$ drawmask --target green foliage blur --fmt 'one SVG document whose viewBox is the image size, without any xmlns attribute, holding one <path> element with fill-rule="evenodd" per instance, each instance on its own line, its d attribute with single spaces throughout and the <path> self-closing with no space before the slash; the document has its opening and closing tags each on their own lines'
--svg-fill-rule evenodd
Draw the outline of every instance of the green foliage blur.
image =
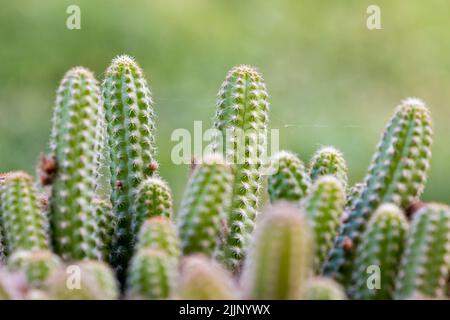
<svg viewBox="0 0 450 320">
<path fill-rule="evenodd" d="M 357 182 L 363 178 L 381 133 L 395 106 L 404 98 L 414 96 L 423 99 L 430 107 L 434 120 L 435 139 L 431 174 L 424 198 L 428 200 L 450 202 L 450 2 L 446 0 L 411 1 L 371 0 L 322 1 L 278 0 L 153 0 L 146 1 L 80 0 L 0 0 L 0 171 L 20 169 L 34 172 L 39 154 L 46 150 L 55 91 L 64 72 L 77 64 L 89 67 L 101 80 L 105 69 L 114 56 L 124 53 L 134 56 L 143 68 L 149 81 L 156 104 L 160 172 L 171 184 L 178 204 L 188 176 L 188 165 L 175 166 L 170 159 L 173 144 L 170 137 L 175 128 L 193 129 L 193 120 L 202 120 L 205 129 L 212 124 L 216 94 L 228 70 L 235 64 L 248 64 L 258 67 L 265 77 L 271 101 L 271 127 L 280 129 L 281 147 L 295 151 L 306 161 L 319 146 L 332 144 L 344 152 L 349 165 L 351 182 Z M 382 30 L 368 30 L 366 26 L 367 8 L 372 3 L 381 7 Z M 81 30 L 67 30 L 66 25 L 66 9 L 71 3 L 81 7 Z"/>
</svg>

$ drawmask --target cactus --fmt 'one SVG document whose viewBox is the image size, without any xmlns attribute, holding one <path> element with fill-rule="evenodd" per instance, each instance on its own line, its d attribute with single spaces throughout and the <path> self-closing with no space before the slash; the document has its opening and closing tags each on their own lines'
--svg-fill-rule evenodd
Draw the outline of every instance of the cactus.
<svg viewBox="0 0 450 320">
<path fill-rule="evenodd" d="M 104 116 L 98 84 L 92 73 L 87 69 L 80 67 L 75 67 L 67 72 L 62 80 L 58 89 L 53 118 L 53 125 L 50 145 L 51 149 L 51 157 L 55 162 L 56 174 L 52 182 L 51 209 L 51 225 L 55 251 L 66 260 L 93 259 L 100 258 L 99 242 L 93 202 L 95 197 L 96 179 L 103 139 L 100 125 Z"/>
<path fill-rule="evenodd" d="M 112 300 L 117 299 L 119 294 L 118 285 L 113 272 L 108 265 L 100 261 L 86 260 L 67 266 L 67 268 L 62 268 L 56 272 L 49 278 L 46 290 L 48 298 L 60 300 Z"/>
<path fill-rule="evenodd" d="M 362 182 L 360 182 L 355 184 L 348 190 L 346 200 L 346 210 L 344 211 L 351 211 L 354 206 L 361 196 L 361 194 L 365 187 L 365 184 Z"/>
<path fill-rule="evenodd" d="M 329 146 L 320 149 L 315 153 L 311 160 L 310 165 L 310 175 L 313 182 L 317 180 L 320 176 L 329 175 L 335 176 L 342 184 L 345 190 L 347 188 L 347 184 L 348 180 L 347 175 L 347 165 L 342 153 L 338 150 L 333 147 Z"/>
<path fill-rule="evenodd" d="M 32 287 L 37 288 L 42 287 L 48 279 L 54 272 L 62 267 L 62 263 L 59 257 L 48 250 L 30 251 L 19 250 L 13 253 L 8 259 L 8 269 L 13 272 L 21 271 L 25 274 L 27 281 Z"/>
<path fill-rule="evenodd" d="M 214 128 L 221 132 L 218 136 L 226 139 L 215 139 L 216 148 L 221 145 L 227 162 L 233 164 L 234 183 L 232 193 L 232 202 L 228 215 L 228 232 L 222 247 L 220 257 L 227 267 L 236 271 L 240 268 L 248 241 L 254 226 L 254 222 L 257 215 L 259 196 L 261 190 L 262 170 L 262 157 L 265 153 L 265 134 L 267 129 L 269 104 L 267 100 L 268 96 L 262 76 L 249 66 L 241 65 L 230 70 L 218 94 L 217 109 L 214 119 Z"/>
<path fill-rule="evenodd" d="M 424 103 L 416 99 L 407 99 L 397 108 L 384 133 L 365 180 L 365 186 L 359 199 L 356 203 L 342 229 L 336 241 L 325 269 L 325 275 L 332 276 L 345 285 L 349 284 L 354 261 L 354 253 L 366 224 L 377 207 L 382 203 L 390 202 L 404 209 L 422 193 L 426 179 L 431 155 L 432 134 L 430 114 Z"/>
<path fill-rule="evenodd" d="M 258 222 L 251 247 L 245 261 L 242 277 L 242 284 L 245 296 L 254 299 L 300 299 L 306 280 L 312 271 L 312 234 L 306 219 L 294 206 L 283 202 L 274 205 L 268 212 L 264 213 Z"/>
<path fill-rule="evenodd" d="M 184 254 L 195 253 L 203 253 L 207 255 L 212 255 L 218 246 L 221 228 L 227 217 L 226 214 L 230 207 L 233 177 L 229 166 L 225 164 L 223 158 L 217 155 L 211 155 L 204 158 L 202 163 L 196 167 L 190 178 L 182 200 L 181 207 L 178 216 L 178 228 L 181 241 L 181 246 Z"/>
<path fill-rule="evenodd" d="M 138 237 L 138 241 L 136 246 L 136 250 L 152 249 L 163 251 L 171 257 L 178 259 L 180 255 L 180 244 L 176 228 L 172 221 L 168 218 L 163 216 L 156 216 L 145 221 L 141 227 Z"/>
<path fill-rule="evenodd" d="M 347 298 L 345 293 L 342 287 L 338 283 L 333 280 L 329 278 L 317 277 L 310 280 L 306 285 L 303 300 L 346 300 Z"/>
<path fill-rule="evenodd" d="M 272 157 L 272 167 L 275 172 L 268 177 L 268 191 L 270 200 L 272 203 L 278 200 L 294 201 L 298 201 L 306 195 L 311 185 L 311 181 L 303 163 L 295 154 L 287 151 L 281 151 Z"/>
<path fill-rule="evenodd" d="M 320 273 L 322 267 L 327 258 L 329 251 L 332 249 L 334 241 L 339 232 L 340 225 L 345 203 L 345 194 L 344 189 L 340 181 L 333 176 L 321 176 L 316 181 L 311 188 L 307 197 L 302 201 L 302 205 L 307 215 L 310 225 L 314 232 L 315 244 L 314 268 L 316 273 Z"/>
<path fill-rule="evenodd" d="M 40 209 L 35 189 L 33 186 L 32 178 L 26 173 L 22 172 L 12 172 L 5 175 L 1 195 L 1 214 L 7 248 L 7 252 L 11 253 L 17 250 L 45 250 L 49 248 L 48 229 L 48 222 L 47 218 Z"/>
<path fill-rule="evenodd" d="M 104 261 L 108 261 L 111 250 L 112 243 L 112 239 L 116 225 L 116 218 L 112 211 L 112 206 L 110 201 L 106 199 L 96 198 L 93 203 L 94 205 L 96 216 L 96 221 L 98 228 L 98 234 L 100 241 L 100 248 L 102 253 L 102 257 Z"/>
<path fill-rule="evenodd" d="M 176 297 L 183 300 L 232 300 L 238 298 L 237 291 L 238 293 L 237 287 L 231 275 L 216 262 L 202 255 L 192 255 L 184 258 L 182 262 L 181 273 L 175 293 Z"/>
<path fill-rule="evenodd" d="M 113 248 L 110 261 L 118 273 L 121 281 L 123 281 L 128 263 L 132 255 L 135 238 L 135 232 L 134 228 L 136 215 L 133 209 L 140 183 L 155 173 L 157 166 L 155 159 L 156 148 L 154 135 L 155 127 L 151 94 L 141 69 L 133 59 L 127 56 L 117 56 L 107 69 L 103 87 L 103 96 L 107 123 L 108 143 L 110 154 L 111 184 L 112 192 L 111 198 L 114 212 L 117 217 L 117 225 L 115 235 L 113 239 Z"/>
<path fill-rule="evenodd" d="M 395 288 L 395 280 L 397 276 L 401 256 L 403 251 L 408 225 L 405 215 L 397 206 L 390 204 L 382 204 L 376 211 L 371 218 L 362 237 L 362 241 L 357 250 L 355 260 L 355 267 L 352 277 L 351 296 L 356 299 L 375 300 L 380 300 L 392 299 Z M 368 286 L 372 273 L 369 268 L 374 266 L 377 267 L 380 272 L 376 281 L 379 286 Z"/>
<path fill-rule="evenodd" d="M 448 279 L 450 275 L 450 209 L 447 205 L 429 204 L 422 208 L 414 215 L 408 235 L 399 273 L 397 280 L 395 297 L 398 299 L 405 299 L 415 294 L 419 294 L 433 298 L 444 298 L 446 294 L 446 288 Z"/>
<path fill-rule="evenodd" d="M 153 249 L 144 249 L 138 251 L 131 262 L 127 279 L 127 297 L 131 299 L 167 299 L 172 293 L 176 279 L 177 269 L 177 264 L 176 260 L 165 252 Z"/>
</svg>

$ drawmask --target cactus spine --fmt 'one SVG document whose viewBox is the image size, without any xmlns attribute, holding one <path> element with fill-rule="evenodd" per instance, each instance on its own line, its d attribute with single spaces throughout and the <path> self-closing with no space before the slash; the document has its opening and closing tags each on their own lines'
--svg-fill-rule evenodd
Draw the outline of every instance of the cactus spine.
<svg viewBox="0 0 450 320">
<path fill-rule="evenodd" d="M 332 249 L 334 241 L 339 232 L 341 217 L 343 213 L 345 201 L 345 192 L 340 180 L 332 176 L 323 176 L 318 178 L 311 188 L 310 192 L 302 203 L 302 205 L 307 215 L 311 227 L 314 231 L 315 245 L 315 250 L 314 265 L 316 273 L 320 273 L 323 264 L 326 260 L 329 252 Z"/>
<path fill-rule="evenodd" d="M 223 158 L 217 155 L 213 155 L 204 158 L 202 163 L 196 167 L 189 180 L 181 205 L 180 211 L 178 217 L 178 226 L 182 249 L 185 254 L 194 253 L 203 253 L 207 255 L 212 255 L 218 246 L 222 225 L 226 223 L 227 213 L 230 206 L 233 178 L 230 167 L 224 163 Z"/>
<path fill-rule="evenodd" d="M 106 72 L 106 76 L 103 85 L 103 93 L 107 124 L 108 142 L 110 153 L 111 183 L 112 193 L 111 198 L 114 211 L 117 217 L 117 224 L 116 231 L 113 241 L 113 248 L 111 256 L 111 261 L 119 275 L 119 279 L 123 280 L 128 262 L 132 255 L 135 238 L 133 229 L 135 224 L 136 214 L 133 209 L 139 184 L 154 173 L 157 167 L 155 160 L 156 151 L 154 134 L 155 130 L 153 108 L 153 103 L 148 85 L 140 68 L 134 60 L 127 56 L 119 56 L 113 60 Z"/>
<path fill-rule="evenodd" d="M 414 215 L 408 235 L 397 283 L 395 298 L 402 299 L 408 298 L 418 293 L 433 298 L 445 298 L 447 282 L 450 274 L 450 208 L 444 205 L 430 204 L 422 208 Z"/>
<path fill-rule="evenodd" d="M 369 172 L 365 179 L 365 185 L 360 198 L 356 203 L 343 227 L 339 236 L 336 241 L 329 260 L 325 269 L 325 274 L 334 277 L 342 283 L 348 284 L 353 266 L 355 249 L 359 242 L 366 223 L 377 207 L 382 203 L 391 202 L 403 209 L 419 196 L 424 188 L 431 155 L 432 134 L 430 114 L 424 103 L 416 99 L 407 99 L 397 108 L 386 129 L 369 168 Z"/>
<path fill-rule="evenodd" d="M 5 174 L 1 193 L 1 213 L 8 253 L 12 253 L 17 250 L 45 250 L 49 248 L 48 232 L 48 222 L 47 218 L 40 210 L 36 192 L 33 186 L 32 179 L 27 173 L 21 172 L 14 172 Z"/>
<path fill-rule="evenodd" d="M 311 181 L 303 163 L 295 154 L 287 151 L 281 151 L 272 157 L 272 167 L 275 171 L 268 177 L 268 186 L 269 198 L 272 203 L 278 200 L 294 201 L 298 201 L 306 195 L 311 185 Z"/>
<path fill-rule="evenodd" d="M 352 279 L 353 281 L 350 291 L 353 298 L 358 299 L 380 300 L 392 299 L 395 288 L 395 282 L 407 232 L 408 224 L 403 212 L 396 206 L 391 204 L 382 204 L 376 211 L 371 218 L 362 237 L 362 241 L 357 250 L 355 260 L 355 266 Z M 380 286 L 377 288 L 370 288 L 367 284 L 368 278 L 371 274 L 370 268 L 375 266 L 379 268 L 380 274 L 379 282 Z"/>
<path fill-rule="evenodd" d="M 147 249 L 161 250 L 171 257 L 178 259 L 180 255 L 180 244 L 176 228 L 172 221 L 168 218 L 163 216 L 156 216 L 145 221 L 141 227 L 138 237 L 138 240 L 136 248 L 137 251 Z"/>
<path fill-rule="evenodd" d="M 320 149 L 315 153 L 311 160 L 310 165 L 310 175 L 313 182 L 317 180 L 320 176 L 329 175 L 335 176 L 342 184 L 345 190 L 347 188 L 347 184 L 348 180 L 347 175 L 347 165 L 342 153 L 338 150 L 333 147 L 328 146 Z"/>
<path fill-rule="evenodd" d="M 306 286 L 304 295 L 303 300 L 346 300 L 347 298 L 345 293 L 342 287 L 332 279 L 323 277 L 317 277 L 310 280 Z"/>
<path fill-rule="evenodd" d="M 240 267 L 249 238 L 254 226 L 254 221 L 257 215 L 259 194 L 261 189 L 261 173 L 262 157 L 265 153 L 265 135 L 268 123 L 268 113 L 269 109 L 268 96 L 262 76 L 249 66 L 241 65 L 230 70 L 218 94 L 217 109 L 214 120 L 214 128 L 221 132 L 218 136 L 226 139 L 215 141 L 217 145 L 222 145 L 226 161 L 233 164 L 232 168 L 234 176 L 234 182 L 232 194 L 232 202 L 228 216 L 228 226 L 229 230 L 223 245 L 221 256 L 222 261 L 231 269 L 236 270 Z"/>
<path fill-rule="evenodd" d="M 94 206 L 96 215 L 96 220 L 98 228 L 98 233 L 99 239 L 101 243 L 99 247 L 101 248 L 103 260 L 108 261 L 111 250 L 112 243 L 112 239 L 116 225 L 116 218 L 112 211 L 112 206 L 110 200 L 97 198 L 93 202 Z"/>
<path fill-rule="evenodd" d="M 306 280 L 312 271 L 312 235 L 308 223 L 301 213 L 293 206 L 283 202 L 274 205 L 269 211 L 265 213 L 257 223 L 252 244 L 244 265 L 242 280 L 245 296 L 255 299 L 300 299 Z"/>
</svg>

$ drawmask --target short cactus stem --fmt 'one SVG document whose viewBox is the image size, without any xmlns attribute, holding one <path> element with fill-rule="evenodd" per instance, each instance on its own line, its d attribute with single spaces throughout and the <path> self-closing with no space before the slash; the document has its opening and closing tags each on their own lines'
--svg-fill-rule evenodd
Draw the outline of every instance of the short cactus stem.
<svg viewBox="0 0 450 320">
<path fill-rule="evenodd" d="M 56 173 L 52 182 L 51 209 L 51 225 L 55 251 L 66 260 L 93 259 L 99 259 L 100 255 L 94 204 L 96 181 L 101 150 L 102 132 L 100 126 L 103 122 L 104 113 L 101 103 L 100 89 L 94 75 L 87 69 L 80 67 L 75 67 L 67 72 L 62 80 L 58 89 L 53 118 L 52 138 L 50 143 L 51 151 L 51 156 L 47 161 L 47 169 L 50 169 L 52 161 Z"/>
<path fill-rule="evenodd" d="M 113 60 L 106 73 L 102 88 L 105 107 L 110 158 L 111 180 L 113 210 L 117 217 L 117 224 L 111 257 L 111 262 L 119 274 L 119 278 L 123 281 L 128 263 L 132 255 L 135 238 L 135 224 L 136 214 L 134 207 L 140 183 L 154 174 L 157 168 L 155 157 L 156 152 L 154 130 L 155 132 L 153 105 L 151 94 L 142 71 L 135 61 L 127 56 L 118 56 Z"/>
<path fill-rule="evenodd" d="M 321 176 L 313 184 L 307 197 L 303 200 L 301 204 L 308 217 L 308 221 L 314 232 L 315 244 L 314 268 L 316 273 L 320 274 L 322 266 L 326 260 L 341 226 L 341 218 L 343 214 L 345 199 L 345 192 L 340 180 L 332 176 Z"/>
<path fill-rule="evenodd" d="M 240 267 L 244 257 L 245 250 L 250 238 L 258 211 L 259 196 L 261 192 L 263 157 L 266 153 L 266 138 L 268 122 L 268 113 L 269 109 L 268 96 L 262 76 L 252 68 L 244 65 L 234 67 L 230 70 L 218 94 L 217 109 L 214 119 L 214 128 L 220 131 L 222 139 L 216 139 L 216 145 L 221 145 L 223 154 L 227 162 L 231 164 L 234 177 L 231 206 L 228 215 L 228 231 L 221 250 L 221 259 L 229 269 L 237 271 Z"/>
<path fill-rule="evenodd" d="M 344 290 L 338 283 L 333 280 L 329 278 L 321 277 L 316 277 L 309 280 L 305 288 L 303 299 L 306 300 L 346 300 L 347 298 Z"/>
<path fill-rule="evenodd" d="M 198 254 L 184 257 L 181 264 L 181 272 L 175 292 L 175 298 L 185 300 L 231 300 L 239 298 L 238 289 L 231 275 L 225 270 L 215 261 L 205 256 Z"/>
<path fill-rule="evenodd" d="M 32 179 L 27 173 L 21 172 L 12 172 L 5 175 L 1 192 L 1 197 L 0 201 L 1 207 L 1 218 L 5 235 L 4 235 L 8 253 L 11 253 L 17 250 L 46 250 L 49 248 L 48 229 L 48 221 L 46 215 L 40 210 L 39 203 Z"/>
<path fill-rule="evenodd" d="M 362 241 L 357 250 L 355 260 L 355 266 L 352 278 L 352 285 L 349 291 L 353 299 L 376 300 L 384 300 L 393 298 L 395 287 L 395 282 L 398 272 L 401 256 L 403 252 L 408 227 L 408 223 L 404 214 L 397 206 L 390 204 L 382 204 L 376 211 L 371 218 L 362 237 Z M 370 276 L 374 279 L 370 285 Z M 375 272 L 380 272 L 376 276 Z"/>
<path fill-rule="evenodd" d="M 348 180 L 347 173 L 347 165 L 342 153 L 338 150 L 333 147 L 327 146 L 329 147 L 324 147 L 318 150 L 313 156 L 310 163 L 310 175 L 313 182 L 317 180 L 320 176 L 331 175 L 336 177 L 342 184 L 345 190 L 347 187 Z"/>
<path fill-rule="evenodd" d="M 360 241 L 362 233 L 371 216 L 378 206 L 383 203 L 392 203 L 404 209 L 412 203 L 423 191 L 427 176 L 431 154 L 432 134 L 430 113 L 424 103 L 416 99 L 407 99 L 396 109 L 395 113 L 388 124 L 375 154 L 364 182 L 365 186 L 350 213 L 336 241 L 325 269 L 325 275 L 333 277 L 343 284 L 348 285 L 350 280 L 354 262 L 355 251 Z"/>
<path fill-rule="evenodd" d="M 400 299 L 405 299 L 409 298 L 415 294 L 419 294 L 432 298 L 445 298 L 447 287 L 447 283 L 450 273 L 450 209 L 447 205 L 429 204 L 422 208 L 414 215 L 407 238 L 406 245 L 402 259 L 399 273 L 397 278 L 395 298 Z"/>
<path fill-rule="evenodd" d="M 96 216 L 96 220 L 98 228 L 98 236 L 100 241 L 99 248 L 101 251 L 103 260 L 108 261 L 110 255 L 112 244 L 112 239 L 116 225 L 116 218 L 112 211 L 112 207 L 111 203 L 109 199 L 104 199 L 96 198 L 93 203 L 94 205 Z"/>
<path fill-rule="evenodd" d="M 268 212 L 264 213 L 258 221 L 253 240 L 245 261 L 242 277 L 242 286 L 244 290 L 244 296 L 253 299 L 300 299 L 303 293 L 305 282 L 312 273 L 312 251 L 313 244 L 311 231 L 304 215 L 293 205 L 283 202 L 279 202 L 270 208 Z"/>
<path fill-rule="evenodd" d="M 211 256 L 216 250 L 219 244 L 222 226 L 226 223 L 227 213 L 230 207 L 231 201 L 233 178 L 230 167 L 224 163 L 223 158 L 217 155 L 211 155 L 204 158 L 202 163 L 196 166 L 195 170 L 191 175 L 186 189 L 183 198 L 178 216 L 178 228 L 181 241 L 182 250 L 184 254 L 195 253 L 201 253 Z"/>
<path fill-rule="evenodd" d="M 281 151 L 271 158 L 272 164 L 271 166 L 274 171 L 268 178 L 268 190 L 270 201 L 273 203 L 279 200 L 294 201 L 298 201 L 305 197 L 311 185 L 311 180 L 302 161 L 293 153 L 286 151 Z"/>
</svg>

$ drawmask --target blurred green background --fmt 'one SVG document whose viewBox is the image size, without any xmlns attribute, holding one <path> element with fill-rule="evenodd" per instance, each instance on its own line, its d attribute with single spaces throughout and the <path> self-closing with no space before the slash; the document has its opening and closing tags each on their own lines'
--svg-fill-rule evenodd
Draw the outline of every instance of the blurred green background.
<svg viewBox="0 0 450 320">
<path fill-rule="evenodd" d="M 171 132 L 178 127 L 193 130 L 193 120 L 203 120 L 205 128 L 211 124 L 217 91 L 226 73 L 233 65 L 245 63 L 258 67 L 265 77 L 271 98 L 271 127 L 280 129 L 281 147 L 295 150 L 306 162 L 318 146 L 333 145 L 342 150 L 348 162 L 352 183 L 362 179 L 381 133 L 396 104 L 408 96 L 420 97 L 430 106 L 434 120 L 435 139 L 431 174 L 424 199 L 450 202 L 449 180 L 450 176 L 450 2 L 446 0 L 412 1 L 353 1 L 221 0 L 78 1 L 72 0 L 0 1 L 0 171 L 23 169 L 33 172 L 39 154 L 46 149 L 55 90 L 65 71 L 78 64 L 93 69 L 99 79 L 112 58 L 122 52 L 134 56 L 143 68 L 150 83 L 156 104 L 159 156 L 162 174 L 171 184 L 178 202 L 187 177 L 188 166 L 175 166 L 169 158 L 173 144 L 170 140 Z M 367 30 L 366 25 L 366 9 L 372 3 L 381 7 L 382 30 Z M 66 7 L 75 3 L 81 7 L 81 30 L 67 30 L 66 25 Z"/>
</svg>

